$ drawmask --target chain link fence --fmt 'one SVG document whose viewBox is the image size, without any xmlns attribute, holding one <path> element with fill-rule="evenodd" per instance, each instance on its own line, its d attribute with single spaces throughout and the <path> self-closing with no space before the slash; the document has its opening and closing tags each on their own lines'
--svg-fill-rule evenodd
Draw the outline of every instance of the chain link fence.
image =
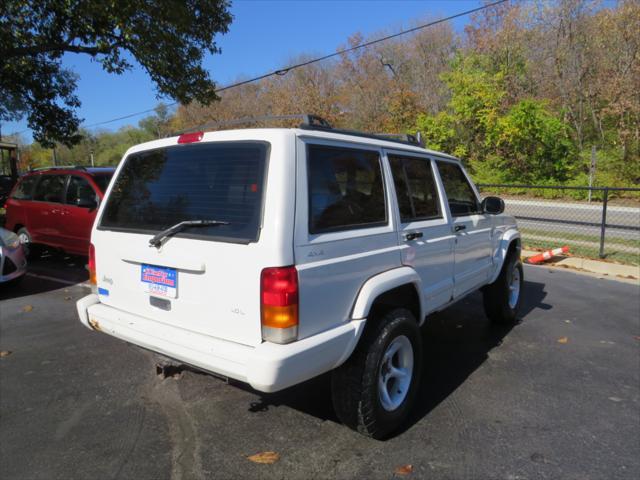
<svg viewBox="0 0 640 480">
<path fill-rule="evenodd" d="M 587 187 L 482 184 L 477 185 L 483 196 L 496 195 L 505 199 L 506 208 L 505 212 L 516 217 L 523 240 L 523 246 L 536 249 L 548 249 L 567 245 L 574 255 L 590 258 L 603 258 L 622 263 L 636 265 L 640 265 L 640 188 Z"/>
</svg>

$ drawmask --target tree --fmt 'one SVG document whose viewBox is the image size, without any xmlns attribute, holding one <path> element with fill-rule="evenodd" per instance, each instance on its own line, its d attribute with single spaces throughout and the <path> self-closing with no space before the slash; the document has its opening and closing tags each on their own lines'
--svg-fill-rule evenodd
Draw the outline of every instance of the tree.
<svg viewBox="0 0 640 480">
<path fill-rule="evenodd" d="M 154 110 L 154 115 L 143 118 L 138 124 L 141 129 L 147 132 L 155 138 L 161 138 L 166 136 L 171 133 L 172 128 L 171 125 L 172 116 L 169 107 L 163 103 L 159 103 Z"/>
<path fill-rule="evenodd" d="M 17 120 L 26 116 L 35 139 L 46 146 L 57 140 L 70 146 L 80 140 L 77 130 L 81 121 L 75 113 L 81 102 L 75 94 L 76 75 L 61 65 L 64 53 L 86 54 L 100 62 L 104 70 L 118 75 L 133 67 L 129 59 L 133 58 L 144 68 L 156 85 L 158 94 L 170 96 L 185 104 L 195 100 L 205 104 L 217 99 L 215 85 L 201 64 L 206 51 L 214 54 L 220 51 L 214 40 L 216 33 L 226 33 L 231 19 L 228 0 L 188 0 L 181 2 L 162 0 L 151 2 L 140 0 L 74 0 L 63 2 L 52 0 L 25 2 L 21 0 L 4 0 L 0 18 L 0 121 Z"/>
</svg>

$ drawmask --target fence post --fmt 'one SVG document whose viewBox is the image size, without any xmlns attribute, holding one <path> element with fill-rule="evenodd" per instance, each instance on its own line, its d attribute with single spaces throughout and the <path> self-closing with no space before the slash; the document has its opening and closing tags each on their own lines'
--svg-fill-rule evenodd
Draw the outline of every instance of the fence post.
<svg viewBox="0 0 640 480">
<path fill-rule="evenodd" d="M 605 236 L 606 224 L 606 217 L 607 211 L 608 197 L 609 189 L 605 186 L 603 193 L 603 205 L 602 209 L 601 230 L 600 245 L 599 254 L 600 258 L 605 258 L 604 249 Z"/>
</svg>

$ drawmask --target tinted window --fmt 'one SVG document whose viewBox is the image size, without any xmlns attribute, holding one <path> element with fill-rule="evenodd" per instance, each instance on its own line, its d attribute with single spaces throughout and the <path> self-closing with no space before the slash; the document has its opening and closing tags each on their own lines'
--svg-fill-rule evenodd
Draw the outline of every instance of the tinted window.
<svg viewBox="0 0 640 480">
<path fill-rule="evenodd" d="M 186 220 L 214 220 L 230 222 L 226 225 L 190 229 L 179 235 L 196 236 L 223 240 L 230 239 L 245 242 L 257 240 L 261 218 L 263 181 L 265 173 L 267 145 L 255 142 L 223 142 L 217 143 L 178 146 L 142 152 L 130 155 L 116 179 L 101 219 L 100 227 L 135 231 L 158 232 Z"/>
<path fill-rule="evenodd" d="M 402 222 L 406 222 L 441 217 L 437 188 L 434 179 L 430 160 L 408 157 L 401 157 L 390 155 L 389 159 L 393 174 Z"/>
<path fill-rule="evenodd" d="M 62 203 L 63 199 L 66 176 L 64 175 L 42 175 L 36 187 L 33 199 L 38 201 L 42 201 L 56 203 Z"/>
<path fill-rule="evenodd" d="M 309 232 L 314 233 L 365 227 L 387 223 L 384 192 L 379 153 L 370 151 L 320 146 L 308 146 L 309 224 Z"/>
<path fill-rule="evenodd" d="M 113 175 L 111 174 L 104 174 L 100 175 L 96 175 L 92 178 L 96 183 L 100 189 L 100 190 L 103 194 L 106 190 Z"/>
<path fill-rule="evenodd" d="M 18 185 L 13 193 L 12 198 L 22 200 L 30 200 L 32 197 L 33 191 L 37 178 L 36 176 L 28 176 L 22 178 Z"/>
<path fill-rule="evenodd" d="M 97 202 L 98 198 L 92 186 L 88 182 L 87 180 L 81 177 L 72 176 L 67 187 L 66 203 L 74 205 L 78 205 L 78 201 L 85 202 Z"/>
<path fill-rule="evenodd" d="M 438 162 L 438 167 L 447 197 L 450 210 L 453 216 L 462 216 L 480 212 L 480 206 L 475 194 L 471 186 L 467 180 L 462 170 L 459 166 L 452 163 L 444 162 Z"/>
</svg>

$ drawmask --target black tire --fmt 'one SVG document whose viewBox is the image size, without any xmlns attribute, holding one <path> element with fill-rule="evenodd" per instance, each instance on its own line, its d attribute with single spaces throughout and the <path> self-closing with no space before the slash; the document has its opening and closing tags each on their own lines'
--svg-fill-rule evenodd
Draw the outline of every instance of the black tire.
<svg viewBox="0 0 640 480">
<path fill-rule="evenodd" d="M 402 425 L 411 409 L 418 391 L 421 375 L 422 349 L 420 331 L 413 314 L 407 309 L 399 308 L 389 311 L 378 318 L 369 319 L 358 345 L 348 360 L 341 366 L 332 372 L 332 395 L 334 408 L 338 417 L 344 424 L 366 436 L 383 439 Z M 387 348 L 397 339 L 408 345 L 403 337 L 408 338 L 413 354 L 413 365 L 411 379 L 403 400 L 395 409 L 390 411 L 384 408 L 380 396 L 378 382 L 382 369 L 382 361 Z"/>
<path fill-rule="evenodd" d="M 16 233 L 20 238 L 21 243 L 22 243 L 25 255 L 27 258 L 31 258 L 37 255 L 37 251 L 36 246 L 32 243 L 32 239 L 31 235 L 26 227 L 21 227 Z M 25 238 L 28 240 L 24 241 L 24 239 Z"/>
<path fill-rule="evenodd" d="M 9 289 L 13 289 L 19 287 L 22 282 L 24 279 L 25 275 L 21 275 L 21 276 L 15 278 L 9 281 L 5 282 L 5 287 Z"/>
<path fill-rule="evenodd" d="M 484 309 L 487 316 L 493 323 L 504 325 L 512 324 L 516 322 L 518 310 L 521 303 L 523 288 L 523 280 L 524 280 L 522 264 L 516 253 L 513 253 L 508 256 L 498 277 L 493 283 L 483 288 L 483 299 Z M 519 280 L 517 300 L 510 303 L 510 288 L 515 269 L 519 274 Z"/>
</svg>

